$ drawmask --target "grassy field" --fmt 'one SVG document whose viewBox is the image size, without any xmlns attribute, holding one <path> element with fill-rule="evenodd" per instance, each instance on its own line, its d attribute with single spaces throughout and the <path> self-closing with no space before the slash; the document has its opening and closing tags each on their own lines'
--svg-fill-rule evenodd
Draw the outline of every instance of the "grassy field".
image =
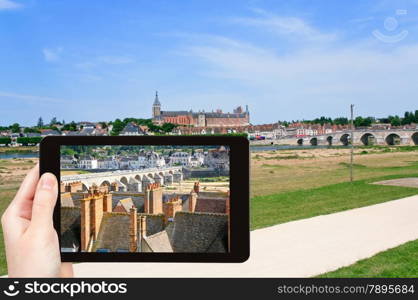
<svg viewBox="0 0 418 300">
<path fill-rule="evenodd" d="M 408 196 L 418 194 L 418 189 L 411 188 L 374 185 L 368 183 L 380 180 L 413 176 L 418 178 L 418 147 L 363 147 L 355 150 L 354 182 L 349 184 L 349 149 L 307 149 L 259 152 L 251 154 L 251 228 L 256 229 L 294 220 L 375 204 Z M 0 161 L 0 215 L 13 197 L 20 183 L 28 169 L 35 164 L 36 160 L 32 159 L 10 159 Z M 0 275 L 6 273 L 2 233 L 0 229 Z"/>
<path fill-rule="evenodd" d="M 418 272 L 418 239 L 380 253 L 370 258 L 361 260 L 352 265 L 338 269 L 338 270 L 320 275 L 319 277 L 325 278 L 356 277 L 409 277 L 413 278 L 417 276 Z"/>
<path fill-rule="evenodd" d="M 28 170 L 38 161 L 35 159 L 9 159 L 7 160 L 0 160 L 0 216 L 4 211 L 10 202 L 13 198 L 20 184 Z M 6 263 L 4 247 L 3 239 L 3 235 L 2 228 L 0 228 L 0 275 L 6 274 Z"/>
<path fill-rule="evenodd" d="M 251 174 L 251 197 L 267 195 L 309 189 L 338 183 L 347 182 L 349 179 L 349 149 L 302 149 L 300 150 L 272 151 L 252 153 Z M 389 175 L 405 175 L 418 173 L 418 147 L 407 147 L 408 151 L 401 151 L 394 147 L 393 149 L 388 147 L 382 148 L 361 148 L 355 150 L 355 160 L 354 176 L 355 180 L 361 180 Z"/>
<path fill-rule="evenodd" d="M 405 177 L 401 175 L 393 175 L 383 177 L 364 180 L 354 181 L 353 183 L 347 182 L 324 186 L 317 188 L 286 192 L 269 195 L 252 197 L 251 202 L 251 228 L 252 230 L 290 221 L 307 218 L 370 205 L 418 194 L 418 188 L 412 188 L 377 185 L 372 185 L 370 182 L 381 180 Z M 410 174 L 418 177 L 418 169 L 416 174 Z"/>
</svg>

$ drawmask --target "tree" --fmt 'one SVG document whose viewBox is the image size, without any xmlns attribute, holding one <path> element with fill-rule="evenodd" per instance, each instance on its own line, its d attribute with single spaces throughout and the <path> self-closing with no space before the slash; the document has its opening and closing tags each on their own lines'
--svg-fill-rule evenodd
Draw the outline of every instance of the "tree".
<svg viewBox="0 0 418 300">
<path fill-rule="evenodd" d="M 54 116 L 51 120 L 49 125 L 51 126 L 57 124 L 57 118 L 55 117 Z"/>
<path fill-rule="evenodd" d="M 397 115 L 396 114 L 393 118 L 393 116 L 389 116 L 389 119 L 392 126 L 400 126 L 401 124 L 401 120 L 399 116 Z"/>
<path fill-rule="evenodd" d="M 73 121 L 70 123 L 65 124 L 62 128 L 63 131 L 77 131 L 77 126 L 75 122 Z"/>
<path fill-rule="evenodd" d="M 337 117 L 339 118 L 335 118 L 333 121 L 334 124 L 339 125 L 347 125 L 349 123 L 348 118 L 342 117 Z"/>
<path fill-rule="evenodd" d="M 40 131 L 38 129 L 34 128 L 27 127 L 24 129 L 24 133 L 40 133 Z"/>
<path fill-rule="evenodd" d="M 171 132 L 175 127 L 176 129 L 177 125 L 172 123 L 164 123 L 161 127 L 162 131 L 164 131 L 166 133 Z"/>
<path fill-rule="evenodd" d="M 39 117 L 37 124 L 38 129 L 39 128 L 42 128 L 44 125 L 42 117 Z"/>
<path fill-rule="evenodd" d="M 18 123 L 14 123 L 14 124 L 10 126 L 10 130 L 11 129 L 13 133 L 19 133 L 20 131 L 20 125 Z"/>
<path fill-rule="evenodd" d="M 119 133 L 123 130 L 126 125 L 126 124 L 119 119 L 117 119 L 113 122 L 113 126 L 112 130 L 111 135 L 115 136 L 119 135 Z"/>
</svg>

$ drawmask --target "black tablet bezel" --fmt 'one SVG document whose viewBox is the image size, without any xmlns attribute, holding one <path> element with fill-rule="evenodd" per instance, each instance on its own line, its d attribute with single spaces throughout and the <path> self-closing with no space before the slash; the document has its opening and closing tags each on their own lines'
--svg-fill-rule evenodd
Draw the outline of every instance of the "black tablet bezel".
<svg viewBox="0 0 418 300">
<path fill-rule="evenodd" d="M 221 263 L 236 262 L 243 262 L 248 259 L 250 250 L 249 241 L 249 141 L 244 137 L 232 136 L 114 136 L 47 136 L 40 143 L 40 174 L 51 171 L 60 181 L 60 145 L 67 145 L 221 145 L 230 146 L 230 251 L 226 253 L 111 253 L 79 252 L 73 253 L 61 252 L 61 261 L 66 262 L 217 262 Z M 60 200 L 54 210 L 54 226 L 57 232 L 60 233 Z"/>
</svg>

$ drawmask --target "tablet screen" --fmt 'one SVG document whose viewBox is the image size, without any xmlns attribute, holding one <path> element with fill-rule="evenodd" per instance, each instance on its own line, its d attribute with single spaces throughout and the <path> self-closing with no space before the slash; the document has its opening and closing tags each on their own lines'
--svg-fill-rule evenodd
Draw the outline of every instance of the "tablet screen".
<svg viewBox="0 0 418 300">
<path fill-rule="evenodd" d="M 61 252 L 94 252 L 98 253 L 135 252 L 229 253 L 230 217 L 229 213 L 230 173 L 230 150 L 229 146 L 199 145 L 153 145 L 60 145 L 60 216 Z"/>
</svg>

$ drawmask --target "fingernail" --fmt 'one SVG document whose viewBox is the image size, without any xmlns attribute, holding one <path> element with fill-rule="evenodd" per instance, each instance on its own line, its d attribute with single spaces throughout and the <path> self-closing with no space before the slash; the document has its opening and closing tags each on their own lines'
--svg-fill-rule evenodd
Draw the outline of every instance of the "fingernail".
<svg viewBox="0 0 418 300">
<path fill-rule="evenodd" d="M 41 179 L 41 188 L 43 189 L 52 190 L 54 186 L 54 178 L 49 174 L 44 174 Z"/>
</svg>

